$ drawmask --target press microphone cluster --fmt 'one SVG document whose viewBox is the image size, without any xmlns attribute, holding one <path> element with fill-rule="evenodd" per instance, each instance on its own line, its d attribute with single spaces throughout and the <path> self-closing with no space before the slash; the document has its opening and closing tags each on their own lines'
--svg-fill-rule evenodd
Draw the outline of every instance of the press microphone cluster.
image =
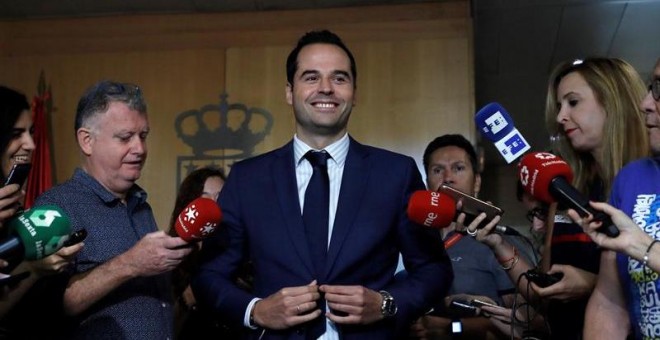
<svg viewBox="0 0 660 340">
<path fill-rule="evenodd" d="M 222 219 L 222 213 L 220 208 L 214 200 L 201 197 L 194 200 L 183 209 L 177 218 L 175 224 L 175 228 L 177 235 L 187 242 L 193 242 L 201 240 L 209 236 L 215 232 Z"/>
<path fill-rule="evenodd" d="M 597 230 L 611 237 L 615 237 L 619 235 L 619 230 L 612 222 L 610 217 L 603 212 L 593 209 L 589 203 L 589 199 L 582 194 L 570 184 L 573 178 L 573 174 L 569 165 L 562 159 L 554 154 L 543 152 L 536 152 L 525 155 L 518 166 L 519 170 L 519 178 L 524 190 L 535 198 L 543 202 L 548 203 L 558 202 L 565 207 L 573 209 L 582 217 L 586 217 L 591 214 L 594 221 L 600 221 L 603 225 Z"/>
<path fill-rule="evenodd" d="M 445 228 L 451 225 L 459 213 L 464 213 L 472 219 L 477 216 L 456 209 L 456 202 L 451 196 L 437 192 L 428 190 L 417 190 L 410 198 L 407 210 L 408 217 L 414 222 L 418 224 L 433 228 Z M 496 225 L 494 231 L 501 234 L 514 235 L 520 235 L 520 233 L 511 227 Z"/>
<path fill-rule="evenodd" d="M 0 258 L 5 259 L 12 258 L 17 256 L 21 259 L 32 260 L 39 260 L 56 252 L 63 247 L 70 236 L 71 230 L 71 224 L 69 219 L 59 207 L 49 205 L 45 206 L 38 206 L 18 214 L 9 221 L 7 225 L 10 237 L 0 243 Z"/>
</svg>

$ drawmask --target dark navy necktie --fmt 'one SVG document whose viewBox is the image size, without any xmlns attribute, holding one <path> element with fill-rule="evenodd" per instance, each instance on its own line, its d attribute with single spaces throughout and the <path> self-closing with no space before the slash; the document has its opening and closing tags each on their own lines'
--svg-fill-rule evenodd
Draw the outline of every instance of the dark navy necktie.
<svg viewBox="0 0 660 340">
<path fill-rule="evenodd" d="M 324 273 L 328 241 L 329 209 L 329 179 L 327 169 L 327 161 L 330 156 L 324 151 L 310 151 L 305 154 L 305 158 L 310 162 L 313 168 L 313 173 L 305 192 L 303 212 L 303 220 L 305 227 L 305 233 L 316 272 L 316 279 L 321 280 Z"/>
<path fill-rule="evenodd" d="M 305 228 L 305 233 L 316 275 L 316 279 L 319 285 L 323 283 L 327 250 L 328 238 L 329 214 L 329 179 L 327 169 L 327 161 L 330 155 L 324 151 L 309 151 L 304 156 L 311 164 L 313 168 L 313 173 L 305 192 L 303 211 L 303 220 Z M 325 301 L 321 298 L 317 303 L 317 307 L 321 309 L 321 316 L 309 322 L 306 338 L 315 340 L 325 333 L 326 326 L 325 317 Z"/>
</svg>

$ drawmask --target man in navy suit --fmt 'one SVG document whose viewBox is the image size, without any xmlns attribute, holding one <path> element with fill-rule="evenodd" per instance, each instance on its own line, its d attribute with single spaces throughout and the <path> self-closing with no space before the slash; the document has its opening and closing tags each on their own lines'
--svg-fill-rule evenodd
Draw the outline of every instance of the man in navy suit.
<svg viewBox="0 0 660 340">
<path fill-rule="evenodd" d="M 193 289 L 198 299 L 229 319 L 253 329 L 252 337 L 268 339 L 391 339 L 404 337 L 411 323 L 444 297 L 453 278 L 451 265 L 437 232 L 411 222 L 406 214 L 408 200 L 413 191 L 425 188 L 413 158 L 358 143 L 347 134 L 347 124 L 355 101 L 356 71 L 354 57 L 338 36 L 328 31 L 317 31 L 304 34 L 287 59 L 286 100 L 293 107 L 297 131 L 291 142 L 276 150 L 235 164 L 220 195 L 219 202 L 224 214 L 223 230 L 203 244 L 204 261 L 193 282 Z M 306 191 L 316 172 L 307 157 L 309 150 L 325 153 L 329 183 L 327 218 L 320 214 L 324 240 L 318 244 L 308 238 L 310 222 L 304 218 Z M 253 292 L 242 291 L 234 282 L 240 263 L 251 260 L 254 271 Z M 393 279 L 400 252 L 409 275 L 403 279 Z M 226 250 L 220 250 L 227 243 Z"/>
</svg>

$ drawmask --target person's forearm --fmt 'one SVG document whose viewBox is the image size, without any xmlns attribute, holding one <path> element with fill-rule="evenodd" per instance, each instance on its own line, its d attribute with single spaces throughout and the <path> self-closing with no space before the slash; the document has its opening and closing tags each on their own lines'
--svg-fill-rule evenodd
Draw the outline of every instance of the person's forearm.
<svg viewBox="0 0 660 340">
<path fill-rule="evenodd" d="M 95 303 L 104 297 L 123 283 L 137 276 L 130 267 L 125 264 L 121 254 L 107 262 L 87 272 L 76 275 L 71 278 L 64 295 L 64 307 L 66 315 L 78 315 L 86 310 Z"/>
<path fill-rule="evenodd" d="M 600 271 L 596 286 L 590 297 L 585 314 L 584 340 L 599 339 L 625 339 L 630 329 L 630 323 L 625 300 L 620 280 L 617 272 L 616 257 L 616 253 L 612 251 L 605 251 L 601 252 Z"/>
<path fill-rule="evenodd" d="M 536 302 L 538 298 L 532 289 L 527 289 L 528 285 L 528 280 L 523 277 L 519 282 L 518 278 L 529 270 L 534 268 L 521 256 L 517 250 L 515 252 L 513 246 L 503 240 L 501 243 L 494 245 L 490 245 L 493 252 L 500 263 L 502 259 L 513 259 L 518 256 L 516 263 L 510 262 L 505 264 L 506 266 L 510 266 L 510 269 L 505 270 L 514 284 L 518 284 L 518 290 L 524 297 L 527 301 Z"/>
</svg>

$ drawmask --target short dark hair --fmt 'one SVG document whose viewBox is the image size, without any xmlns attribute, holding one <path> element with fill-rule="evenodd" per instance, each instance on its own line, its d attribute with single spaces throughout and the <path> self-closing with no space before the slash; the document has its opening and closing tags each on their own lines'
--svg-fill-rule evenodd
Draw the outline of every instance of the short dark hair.
<svg viewBox="0 0 660 340">
<path fill-rule="evenodd" d="M 450 146 L 454 146 L 463 149 L 467 154 L 475 174 L 479 174 L 479 169 L 477 163 L 477 159 L 476 152 L 471 142 L 466 139 L 463 135 L 457 134 L 446 134 L 436 138 L 427 145 L 423 155 L 424 172 L 428 175 L 428 168 L 430 161 L 431 154 L 438 149 Z"/>
<path fill-rule="evenodd" d="M 106 80 L 102 80 L 87 89 L 78 102 L 74 126 L 74 132 L 77 132 L 79 128 L 86 124 L 89 119 L 97 114 L 106 112 L 111 102 L 121 102 L 126 104 L 131 110 L 135 110 L 143 114 L 147 114 L 147 106 L 140 89 L 137 85 Z"/>
<path fill-rule="evenodd" d="M 355 60 L 352 54 L 348 48 L 343 42 L 339 36 L 334 33 L 327 30 L 322 30 L 318 31 L 312 31 L 308 32 L 299 39 L 295 48 L 290 53 L 287 58 L 286 66 L 287 82 L 293 87 L 293 79 L 298 67 L 298 61 L 297 59 L 300 52 L 305 46 L 313 44 L 329 44 L 337 46 L 343 50 L 348 56 L 350 61 L 350 65 L 353 81 L 353 86 L 356 87 L 357 81 L 357 73 Z"/>
<path fill-rule="evenodd" d="M 22 112 L 26 110 L 30 110 L 30 106 L 25 95 L 10 88 L 0 85 L 0 152 L 4 153 L 12 137 L 12 131 Z"/>
</svg>

